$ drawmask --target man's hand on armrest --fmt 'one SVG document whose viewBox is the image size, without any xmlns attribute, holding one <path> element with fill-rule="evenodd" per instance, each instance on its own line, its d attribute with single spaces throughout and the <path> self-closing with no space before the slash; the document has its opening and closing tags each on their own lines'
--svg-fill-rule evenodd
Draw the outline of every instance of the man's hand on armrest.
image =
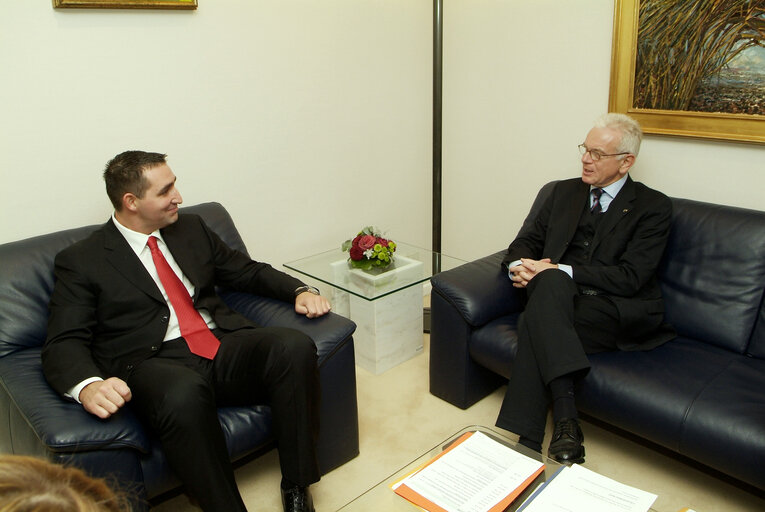
<svg viewBox="0 0 765 512">
<path fill-rule="evenodd" d="M 98 380 L 87 385 L 80 391 L 79 399 L 86 411 L 100 418 L 104 419 L 108 418 L 115 413 L 128 402 L 133 397 L 130 389 L 124 381 L 116 377 L 112 377 L 102 381 Z"/>
<path fill-rule="evenodd" d="M 304 315 L 309 318 L 314 318 L 322 316 L 329 312 L 331 308 L 329 301 L 324 297 L 309 291 L 305 291 L 296 296 L 295 303 L 295 311 L 299 314 Z"/>
</svg>

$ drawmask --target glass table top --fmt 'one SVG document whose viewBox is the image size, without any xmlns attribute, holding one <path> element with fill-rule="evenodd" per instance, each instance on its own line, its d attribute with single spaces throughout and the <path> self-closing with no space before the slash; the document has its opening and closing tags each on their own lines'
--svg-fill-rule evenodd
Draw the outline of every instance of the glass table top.
<svg viewBox="0 0 765 512">
<path fill-rule="evenodd" d="M 500 433 L 486 427 L 474 425 L 463 429 L 448 438 L 375 485 L 340 508 L 338 512 L 385 512 L 422 510 L 412 504 L 394 492 L 391 486 L 441 453 L 466 432 L 481 432 L 520 453 L 545 464 L 545 470 L 506 508 L 504 512 L 517 511 L 538 487 L 551 477 L 561 468 L 560 464 L 553 460 L 531 450 Z M 657 512 L 656 508 L 650 508 L 649 512 Z"/>
<path fill-rule="evenodd" d="M 538 486 L 552 476 L 561 467 L 558 463 L 540 455 L 496 432 L 488 428 L 480 426 L 472 426 L 461 430 L 383 480 L 344 506 L 340 508 L 339 512 L 376 512 L 413 511 L 419 509 L 398 495 L 392 490 L 391 485 L 438 455 L 466 432 L 481 432 L 489 436 L 493 439 L 527 456 L 545 463 L 546 469 L 505 511 L 514 511 L 529 497 Z"/>
<path fill-rule="evenodd" d="M 346 292 L 370 301 L 384 297 L 406 288 L 426 282 L 438 271 L 448 270 L 464 264 L 465 261 L 406 243 L 397 243 L 394 261 L 386 270 L 375 269 L 368 271 L 352 268 L 348 261 L 348 254 L 339 248 L 283 264 L 287 268 Z"/>
</svg>

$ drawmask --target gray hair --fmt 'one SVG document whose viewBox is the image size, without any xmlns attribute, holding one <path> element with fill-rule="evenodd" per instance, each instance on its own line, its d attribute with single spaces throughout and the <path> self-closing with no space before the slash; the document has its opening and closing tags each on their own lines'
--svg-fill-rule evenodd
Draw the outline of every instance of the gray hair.
<svg viewBox="0 0 765 512">
<path fill-rule="evenodd" d="M 618 130 L 622 135 L 616 151 L 621 152 L 629 153 L 637 156 L 640 148 L 643 132 L 638 122 L 632 118 L 624 114 L 618 113 L 608 113 L 601 116 L 595 121 L 594 126 L 600 128 L 604 128 Z"/>
</svg>

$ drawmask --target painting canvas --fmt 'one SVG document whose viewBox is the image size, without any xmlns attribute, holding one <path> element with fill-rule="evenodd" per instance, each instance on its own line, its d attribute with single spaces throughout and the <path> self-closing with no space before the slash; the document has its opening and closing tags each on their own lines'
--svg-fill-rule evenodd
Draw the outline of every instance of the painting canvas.
<svg viewBox="0 0 765 512">
<path fill-rule="evenodd" d="M 646 132 L 759 142 L 765 142 L 765 0 L 617 0 L 614 36 L 610 106 L 611 110 L 628 113 L 640 121 Z"/>
</svg>

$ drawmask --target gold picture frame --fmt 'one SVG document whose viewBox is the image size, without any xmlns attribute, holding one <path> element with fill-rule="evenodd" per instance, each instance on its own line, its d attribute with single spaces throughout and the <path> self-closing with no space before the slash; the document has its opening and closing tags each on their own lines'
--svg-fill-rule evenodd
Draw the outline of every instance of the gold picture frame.
<svg viewBox="0 0 765 512">
<path fill-rule="evenodd" d="M 141 9 L 185 9 L 190 10 L 197 9 L 197 0 L 54 0 L 54 8 L 93 8 L 116 9 L 126 9 L 130 8 Z"/>
<path fill-rule="evenodd" d="M 648 108 L 637 106 L 635 98 L 638 52 L 638 42 L 641 0 L 615 0 L 615 8 L 609 103 L 609 111 L 629 114 L 640 123 L 645 133 L 724 140 L 765 143 L 765 115 L 728 112 L 705 112 L 666 108 Z M 661 47 L 661 39 L 651 40 L 650 49 L 656 49 L 659 57 L 672 54 L 670 49 Z M 646 9 L 653 3 L 667 3 L 667 0 L 642 0 Z M 677 82 L 689 76 L 681 73 L 675 73 L 675 90 L 678 86 Z M 683 4 L 683 0 L 677 0 L 679 10 Z M 763 69 L 760 76 L 765 77 L 765 69 Z M 650 82 L 656 82 L 655 77 L 651 77 Z"/>
</svg>

